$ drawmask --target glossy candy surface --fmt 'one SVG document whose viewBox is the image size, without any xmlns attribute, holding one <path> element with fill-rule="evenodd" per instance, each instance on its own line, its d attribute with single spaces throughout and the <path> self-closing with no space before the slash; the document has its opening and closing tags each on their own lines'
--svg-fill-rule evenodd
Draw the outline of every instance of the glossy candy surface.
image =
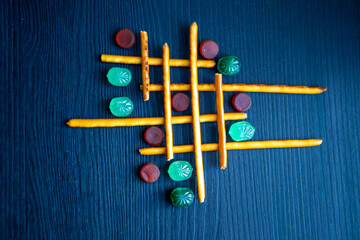
<svg viewBox="0 0 360 240">
<path fill-rule="evenodd" d="M 185 161 L 173 161 L 169 167 L 168 172 L 168 173 L 171 179 L 175 181 L 183 181 L 188 179 L 191 177 L 193 170 L 193 169 L 189 162 Z"/>
<path fill-rule="evenodd" d="M 249 122 L 245 121 L 240 121 L 242 122 L 238 122 L 231 125 L 229 132 L 229 134 L 234 141 L 244 141 L 248 140 L 252 138 L 255 132 L 255 129 Z"/>
<path fill-rule="evenodd" d="M 182 112 L 188 109 L 190 105 L 190 99 L 187 94 L 181 93 L 176 93 L 172 98 L 171 102 L 172 106 L 173 109 L 179 112 Z"/>
<path fill-rule="evenodd" d="M 217 43 L 211 40 L 206 40 L 208 41 L 205 41 L 200 44 L 199 51 L 202 57 L 206 59 L 212 59 L 216 57 L 219 51 L 219 47 L 218 47 Z"/>
<path fill-rule="evenodd" d="M 243 112 L 249 109 L 251 105 L 251 99 L 249 95 L 245 93 L 239 93 L 235 95 L 234 96 L 232 99 L 232 104 L 234 108 L 238 111 Z"/>
<path fill-rule="evenodd" d="M 132 112 L 134 107 L 132 102 L 129 98 L 125 97 L 119 97 L 112 99 L 109 107 L 112 114 L 117 117 L 124 117 L 130 115 Z"/>
<path fill-rule="evenodd" d="M 173 190 L 170 196 L 172 203 L 175 207 L 186 207 L 190 206 L 193 202 L 194 198 L 194 194 L 192 190 L 188 188 L 182 187 L 178 187 Z"/>
<path fill-rule="evenodd" d="M 224 75 L 233 75 L 239 72 L 240 71 L 240 67 L 241 65 L 237 57 L 233 56 L 229 56 L 221 58 L 218 62 L 217 65 L 217 67 L 218 71 Z"/>
<path fill-rule="evenodd" d="M 143 181 L 147 182 L 148 183 L 152 183 L 156 181 L 159 177 L 160 175 L 160 171 L 158 167 L 155 164 L 151 163 L 147 163 L 142 167 L 140 171 L 140 175 Z"/>
<path fill-rule="evenodd" d="M 135 43 L 135 36 L 133 32 L 131 30 L 127 29 L 123 29 L 119 31 L 116 36 L 116 41 L 119 46 L 126 49 L 131 48 Z"/>
<path fill-rule="evenodd" d="M 163 140 L 164 136 L 164 134 L 162 130 L 158 127 L 152 126 L 153 127 L 149 127 L 144 133 L 144 140 L 149 144 L 153 146 L 157 146 L 160 145 Z"/>
<path fill-rule="evenodd" d="M 127 68 L 112 67 L 108 72 L 107 76 L 108 80 L 112 85 L 117 86 L 126 86 L 131 82 L 132 76 L 130 70 L 126 69 Z"/>
</svg>

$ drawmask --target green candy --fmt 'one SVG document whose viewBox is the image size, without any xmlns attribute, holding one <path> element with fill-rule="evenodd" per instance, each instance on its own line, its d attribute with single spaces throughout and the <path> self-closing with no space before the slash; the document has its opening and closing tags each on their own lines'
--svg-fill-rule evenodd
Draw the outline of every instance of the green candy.
<svg viewBox="0 0 360 240">
<path fill-rule="evenodd" d="M 109 107 L 112 114 L 117 117 L 124 117 L 129 115 L 132 113 L 134 106 L 132 102 L 129 98 L 125 97 L 118 97 L 111 100 L 110 105 Z"/>
<path fill-rule="evenodd" d="M 173 190 L 170 196 L 172 203 L 175 207 L 186 207 L 190 206 L 193 202 L 194 198 L 194 194 L 192 190 L 188 188 L 182 187 L 178 187 Z"/>
<path fill-rule="evenodd" d="M 234 141 L 243 141 L 250 140 L 253 136 L 255 132 L 255 129 L 249 122 L 245 121 L 240 121 L 242 122 L 238 122 L 231 125 L 229 132 L 229 134 Z"/>
<path fill-rule="evenodd" d="M 169 175 L 172 180 L 177 181 L 183 181 L 188 179 L 191 177 L 193 170 L 192 166 L 186 161 L 175 161 L 169 166 L 168 173 Z"/>
<path fill-rule="evenodd" d="M 107 76 L 108 80 L 112 85 L 117 86 L 127 86 L 131 81 L 132 77 L 131 72 L 127 69 L 126 68 L 112 67 L 108 72 Z"/>
<path fill-rule="evenodd" d="M 237 57 L 233 56 L 228 56 L 220 59 L 219 60 L 217 64 L 217 67 L 218 71 L 224 75 L 232 75 L 236 74 L 240 71 L 240 67 L 241 65 Z"/>
</svg>

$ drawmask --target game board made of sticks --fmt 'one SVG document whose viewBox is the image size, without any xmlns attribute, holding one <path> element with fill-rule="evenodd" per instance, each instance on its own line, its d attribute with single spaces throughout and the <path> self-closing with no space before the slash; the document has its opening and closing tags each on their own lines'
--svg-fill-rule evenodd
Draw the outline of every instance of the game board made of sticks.
<svg viewBox="0 0 360 240">
<path fill-rule="evenodd" d="M 142 64 L 142 82 L 141 89 L 143 93 L 143 97 L 145 101 L 149 100 L 151 91 L 162 91 L 164 94 L 164 117 L 110 119 L 71 119 L 66 123 L 71 127 L 111 127 L 134 126 L 157 125 L 165 125 L 165 133 L 166 147 L 159 147 L 143 148 L 139 150 L 141 155 L 155 155 L 166 154 L 166 160 L 170 160 L 174 158 L 174 153 L 195 152 L 195 163 L 199 201 L 204 203 L 205 197 L 205 190 L 204 171 L 202 153 L 204 151 L 219 151 L 220 155 L 220 168 L 224 170 L 227 166 L 227 150 L 303 147 L 316 146 L 322 144 L 322 139 L 280 140 L 263 141 L 229 142 L 226 141 L 225 121 L 230 120 L 242 120 L 247 118 L 246 113 L 224 113 L 223 92 L 226 91 L 282 93 L 303 94 L 317 94 L 326 91 L 325 87 L 290 86 L 282 85 L 244 84 L 222 84 L 222 74 L 215 74 L 215 79 L 214 83 L 198 84 L 198 68 L 213 68 L 217 64 L 211 60 L 197 60 L 197 39 L 198 27 L 196 23 L 193 23 L 190 28 L 190 59 L 170 59 L 169 54 L 169 46 L 165 43 L 163 47 L 162 58 L 150 58 L 148 55 L 148 37 L 147 33 L 142 31 L 140 34 L 141 40 L 141 57 L 106 55 L 101 55 L 101 61 L 106 62 L 129 64 Z M 172 116 L 171 107 L 171 91 L 191 91 L 191 105 L 192 115 L 184 116 Z M 185 145 L 173 146 L 172 124 L 184 124 L 186 123 L 192 123 L 193 129 L 193 145 Z M 216 107 L 217 113 L 200 115 L 199 110 L 199 91 L 216 91 Z M 200 127 L 200 123 L 217 121 L 219 137 L 218 143 L 212 143 L 202 144 Z M 170 67 L 190 67 L 190 84 L 183 83 L 179 84 L 171 84 L 170 77 Z M 149 65 L 163 66 L 163 84 L 150 84 L 149 71 Z"/>
</svg>

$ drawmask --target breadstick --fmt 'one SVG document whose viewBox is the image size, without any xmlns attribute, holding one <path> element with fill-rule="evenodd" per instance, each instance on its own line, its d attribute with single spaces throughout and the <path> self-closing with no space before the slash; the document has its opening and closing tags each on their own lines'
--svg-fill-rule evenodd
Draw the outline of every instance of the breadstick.
<svg viewBox="0 0 360 240">
<path fill-rule="evenodd" d="M 142 82 L 144 87 L 143 88 L 143 95 L 144 101 L 148 101 L 149 99 L 149 86 L 150 82 L 149 73 L 148 52 L 148 37 L 147 32 L 143 31 L 140 32 L 141 42 L 141 54 L 142 74 Z"/>
<path fill-rule="evenodd" d="M 322 144 L 322 139 L 306 139 L 302 140 L 280 140 L 260 141 L 238 142 L 230 142 L 226 143 L 227 150 L 232 150 L 255 149 L 281 148 L 307 147 L 316 146 Z M 151 148 L 147 148 L 139 149 L 140 155 L 158 155 L 165 154 L 166 150 L 164 147 L 155 147 Z M 174 146 L 174 153 L 185 153 L 194 151 L 194 145 L 181 145 L 177 146 Z M 202 151 L 218 151 L 218 143 L 210 143 L 208 144 L 202 144 Z"/>
<path fill-rule="evenodd" d="M 164 114 L 165 122 L 165 133 L 166 137 L 167 161 L 168 161 L 174 158 L 173 147 L 173 133 L 171 119 L 172 118 L 171 105 L 170 78 L 169 54 L 169 48 L 167 44 L 165 43 L 163 47 L 163 75 L 164 97 L 164 108 L 165 116 Z"/>
<path fill-rule="evenodd" d="M 71 127 L 83 127 L 87 128 L 100 127 L 114 127 L 137 126 L 163 125 L 165 122 L 164 117 L 150 117 L 148 118 L 129 118 L 117 119 L 119 118 L 113 119 L 72 119 L 67 122 L 67 125 Z M 173 116 L 171 120 L 172 124 L 181 124 L 192 123 L 192 115 L 187 115 L 185 116 Z M 246 113 L 225 113 L 225 120 L 242 120 L 247 118 Z M 216 114 L 205 114 L 200 116 L 200 123 L 209 122 L 214 122 L 218 119 Z"/>
<path fill-rule="evenodd" d="M 226 169 L 227 165 L 227 160 L 226 139 L 225 123 L 224 110 L 223 96 L 222 85 L 222 74 L 215 74 L 215 79 L 216 99 L 217 119 L 217 123 L 219 138 L 219 143 L 220 167 L 222 169 Z"/>
<path fill-rule="evenodd" d="M 142 64 L 142 60 L 141 57 L 134 56 L 130 56 L 112 55 L 102 54 L 101 57 L 101 61 L 104 62 L 116 63 L 129 64 Z M 171 59 L 170 58 L 169 63 L 171 67 L 189 67 L 190 65 L 190 61 L 186 59 Z M 197 67 L 202 68 L 212 68 L 216 66 L 216 62 L 212 60 L 198 60 L 197 65 Z M 148 60 L 148 64 L 151 65 L 156 66 L 160 66 L 163 64 L 162 59 L 163 58 L 149 58 Z"/>
<path fill-rule="evenodd" d="M 318 94 L 323 92 L 327 90 L 326 87 L 317 87 L 297 86 L 275 85 L 253 84 L 223 84 L 221 89 L 225 92 L 258 92 L 279 93 L 302 94 Z M 170 91 L 190 91 L 190 84 L 184 84 L 180 83 L 176 84 L 174 83 L 170 85 Z M 215 87 L 214 84 L 203 84 L 199 83 L 198 86 L 198 91 L 215 91 Z M 152 91 L 163 91 L 163 86 L 160 84 L 150 84 L 149 88 L 151 92 Z M 142 86 L 139 87 L 142 89 Z"/>
<path fill-rule="evenodd" d="M 194 21 L 190 28 L 190 71 L 191 93 L 191 104 L 193 120 L 192 122 L 193 126 L 193 134 L 195 153 L 195 162 L 197 178 L 198 192 L 199 201 L 204 203 L 205 195 L 205 186 L 203 165 L 201 145 L 201 135 L 199 115 L 199 106 L 198 83 L 197 56 L 197 32 L 198 30 L 197 25 Z"/>
</svg>

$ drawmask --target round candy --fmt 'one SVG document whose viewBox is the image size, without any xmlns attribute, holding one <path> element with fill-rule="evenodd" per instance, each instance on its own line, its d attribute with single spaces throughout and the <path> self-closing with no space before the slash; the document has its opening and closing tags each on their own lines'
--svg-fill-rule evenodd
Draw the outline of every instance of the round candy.
<svg viewBox="0 0 360 240">
<path fill-rule="evenodd" d="M 191 177 L 193 170 L 193 169 L 189 162 L 185 161 L 175 161 L 169 165 L 168 173 L 171 179 L 175 181 L 183 181 L 188 179 Z"/>
<path fill-rule="evenodd" d="M 255 129 L 249 122 L 245 121 L 242 121 L 232 124 L 229 130 L 229 134 L 234 141 L 243 141 L 250 140 L 253 136 L 255 132 Z"/>
<path fill-rule="evenodd" d="M 191 189 L 184 187 L 178 187 L 173 190 L 170 196 L 172 203 L 175 207 L 187 207 L 191 205 L 193 203 L 194 195 L 193 191 Z"/>
<path fill-rule="evenodd" d="M 132 113 L 134 106 L 132 102 L 129 98 L 125 97 L 118 97 L 111 100 L 110 105 L 109 107 L 112 114 L 117 117 L 124 117 L 129 115 Z"/>
<path fill-rule="evenodd" d="M 208 59 L 212 59 L 216 57 L 219 51 L 219 48 L 215 41 L 208 40 L 203 42 L 202 42 L 199 48 L 200 53 L 203 58 Z"/>
<path fill-rule="evenodd" d="M 160 175 L 160 171 L 158 167 L 155 164 L 151 163 L 147 163 L 142 167 L 140 171 L 140 175 L 142 179 L 143 180 L 148 183 L 152 183 L 156 181 L 159 177 Z"/>
<path fill-rule="evenodd" d="M 239 93 L 235 95 L 234 96 L 232 99 L 232 104 L 234 108 L 238 111 L 243 112 L 249 109 L 251 105 L 251 99 L 249 95 L 244 93 Z"/>
<path fill-rule="evenodd" d="M 131 30 L 127 29 L 123 29 L 119 31 L 116 36 L 116 41 L 119 46 L 126 49 L 131 48 L 135 43 L 135 36 L 133 32 Z"/>
<path fill-rule="evenodd" d="M 183 112 L 183 111 L 187 110 L 190 105 L 190 99 L 187 94 L 181 93 L 176 93 L 172 98 L 171 104 L 172 102 L 172 108 L 177 111 L 179 112 Z"/>
<path fill-rule="evenodd" d="M 127 86 L 131 81 L 132 77 L 131 72 L 127 69 L 126 68 L 112 67 L 108 72 L 107 76 L 108 80 L 112 85 L 117 86 Z"/>
<path fill-rule="evenodd" d="M 233 56 L 229 56 L 221 58 L 218 62 L 217 65 L 217 67 L 218 71 L 224 75 L 233 75 L 239 72 L 240 71 L 240 67 L 241 65 L 237 57 Z"/>
<path fill-rule="evenodd" d="M 153 146 L 157 146 L 160 145 L 164 137 L 164 133 L 163 132 L 160 128 L 153 126 L 151 127 L 149 127 L 144 133 L 144 140 L 149 144 Z"/>
</svg>

